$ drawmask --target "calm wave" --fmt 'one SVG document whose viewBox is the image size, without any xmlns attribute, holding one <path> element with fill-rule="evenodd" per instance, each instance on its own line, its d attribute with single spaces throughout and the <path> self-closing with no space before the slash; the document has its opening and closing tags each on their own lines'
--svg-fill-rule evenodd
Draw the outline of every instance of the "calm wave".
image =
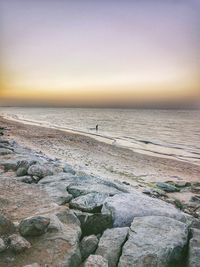
<svg viewBox="0 0 200 267">
<path fill-rule="evenodd" d="M 183 110 L 179 111 L 169 110 L 151 110 L 99 109 L 45 108 L 0 108 L 0 114 L 13 119 L 49 127 L 53 127 L 65 130 L 70 130 L 91 136 L 97 139 L 101 137 L 103 141 L 110 140 L 113 145 L 126 147 L 140 153 L 148 154 L 161 157 L 166 157 L 175 158 L 179 160 L 191 162 L 200 165 L 200 111 L 189 111 Z M 94 129 L 97 123 L 99 126 L 98 132 Z"/>
</svg>

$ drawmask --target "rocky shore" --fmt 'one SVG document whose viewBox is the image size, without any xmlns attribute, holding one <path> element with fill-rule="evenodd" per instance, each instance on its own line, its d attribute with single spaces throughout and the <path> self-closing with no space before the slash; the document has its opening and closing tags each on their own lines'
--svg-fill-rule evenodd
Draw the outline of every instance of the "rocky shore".
<svg viewBox="0 0 200 267">
<path fill-rule="evenodd" d="M 5 128 L 1 126 L 0 131 L 0 257 L 0 267 L 73 267 L 79 266 L 90 267 L 94 266 L 105 267 L 135 267 L 200 267 L 200 222 L 199 218 L 200 188 L 200 183 L 168 182 L 158 182 L 140 192 L 127 183 L 109 180 L 80 171 L 61 159 L 54 159 L 20 145 L 4 136 Z M 167 195 L 168 192 L 177 192 L 181 190 L 187 190 L 194 193 L 191 200 L 191 207 L 170 199 Z"/>
</svg>

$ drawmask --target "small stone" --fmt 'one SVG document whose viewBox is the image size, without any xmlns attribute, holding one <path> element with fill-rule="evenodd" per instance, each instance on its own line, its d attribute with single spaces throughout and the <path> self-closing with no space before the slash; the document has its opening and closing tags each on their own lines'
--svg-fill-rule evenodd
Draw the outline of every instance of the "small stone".
<svg viewBox="0 0 200 267">
<path fill-rule="evenodd" d="M 190 200 L 191 202 L 195 202 L 200 203 L 200 196 L 196 195 L 194 196 L 192 196 Z"/>
<path fill-rule="evenodd" d="M 84 260 L 91 254 L 94 253 L 98 245 L 99 240 L 98 239 L 95 235 L 92 235 L 84 237 L 80 243 L 80 250 L 82 257 L 83 261 Z"/>
<path fill-rule="evenodd" d="M 28 174 L 30 175 L 39 177 L 41 179 L 46 176 L 51 175 L 53 175 L 53 173 L 49 168 L 48 166 L 44 166 L 39 164 L 35 164 L 35 165 L 30 166 L 28 170 Z"/>
<path fill-rule="evenodd" d="M 12 233 L 13 231 L 14 233 L 15 228 L 14 224 L 6 217 L 2 214 L 0 214 L 0 236 Z"/>
<path fill-rule="evenodd" d="M 47 228 L 50 222 L 50 219 L 42 216 L 36 216 L 32 217 L 25 219 L 20 222 L 19 229 L 21 235 L 24 236 L 38 236 L 44 234 L 47 230 Z"/>
<path fill-rule="evenodd" d="M 14 252 L 19 253 L 20 253 L 30 248 L 31 246 L 31 245 L 26 239 L 19 235 L 15 234 L 14 234 L 9 237 L 10 245 L 10 247 Z"/>
<path fill-rule="evenodd" d="M 0 148 L 0 155 L 7 155 L 12 153 L 14 152 L 9 149 L 5 148 Z"/>
<path fill-rule="evenodd" d="M 17 180 L 24 183 L 32 184 L 34 181 L 32 177 L 30 176 L 20 176 L 22 177 L 18 177 Z"/>
<path fill-rule="evenodd" d="M 6 246 L 3 239 L 1 237 L 0 239 L 0 253 L 6 250 Z"/>
<path fill-rule="evenodd" d="M 64 169 L 63 167 L 63 172 L 68 173 L 75 175 L 76 173 L 75 169 L 74 171 L 73 169 L 69 164 L 65 164 Z"/>
<path fill-rule="evenodd" d="M 176 187 L 176 186 L 166 183 L 162 182 L 157 182 L 156 185 L 158 187 L 166 192 L 176 192 L 181 191 L 177 188 Z"/>
<path fill-rule="evenodd" d="M 99 255 L 90 255 L 86 261 L 84 262 L 83 267 L 108 267 L 108 261 L 106 259 Z"/>
<path fill-rule="evenodd" d="M 16 172 L 16 174 L 18 177 L 23 176 L 25 176 L 27 173 L 27 169 L 23 167 L 19 167 Z"/>
</svg>

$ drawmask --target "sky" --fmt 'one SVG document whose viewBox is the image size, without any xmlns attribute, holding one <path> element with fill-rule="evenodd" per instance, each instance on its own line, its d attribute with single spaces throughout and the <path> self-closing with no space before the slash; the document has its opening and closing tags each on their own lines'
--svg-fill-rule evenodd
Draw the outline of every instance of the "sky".
<svg viewBox="0 0 200 267">
<path fill-rule="evenodd" d="M 200 102 L 200 5 L 200 0 L 103 0 L 0 0 L 0 105 L 52 105 L 108 107 L 116 106 L 125 107 L 139 105 L 168 103 L 169 104 L 193 103 Z"/>
</svg>

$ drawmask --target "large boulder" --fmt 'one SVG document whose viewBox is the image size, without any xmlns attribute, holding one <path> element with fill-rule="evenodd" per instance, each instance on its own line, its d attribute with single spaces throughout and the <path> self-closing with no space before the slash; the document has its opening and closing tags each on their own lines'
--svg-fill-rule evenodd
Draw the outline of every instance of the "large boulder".
<svg viewBox="0 0 200 267">
<path fill-rule="evenodd" d="M 160 216 L 164 216 L 173 218 L 177 220 L 185 222 L 186 220 L 186 215 L 182 212 L 177 209 L 172 205 L 164 202 L 158 199 L 152 198 L 141 193 L 136 192 L 130 194 L 124 193 L 120 194 L 116 194 L 115 196 L 107 198 L 103 204 L 102 213 L 107 214 L 111 214 L 113 218 L 113 223 L 114 227 L 119 227 L 130 226 L 132 221 L 135 217 L 152 216 L 150 215 Z"/>
<path fill-rule="evenodd" d="M 95 235 L 89 235 L 91 236 L 86 236 L 81 240 L 80 245 L 80 250 L 82 258 L 82 260 L 85 260 L 89 255 L 94 253 L 97 248 L 99 240 L 98 239 Z"/>
<path fill-rule="evenodd" d="M 98 247 L 95 254 L 103 256 L 104 258 L 108 260 L 108 266 L 111 267 L 116 267 L 119 260 L 119 258 L 121 254 L 122 247 L 126 240 L 129 228 L 128 227 L 124 227 L 122 228 L 117 228 L 109 229 L 105 230 L 101 238 L 100 239 Z"/>
<path fill-rule="evenodd" d="M 122 254 L 119 261 L 118 267 L 146 267 L 144 266 L 153 267 L 163 267 L 176 266 L 176 264 L 181 262 L 184 258 L 185 253 L 185 249 L 187 245 L 188 235 L 188 229 L 187 225 L 183 223 L 173 219 L 161 216 L 147 216 L 134 219 L 129 232 L 128 240 L 125 244 L 122 250 Z"/>
<path fill-rule="evenodd" d="M 78 209 L 87 212 L 96 212 L 101 211 L 101 208 L 104 202 L 104 201 L 108 196 L 108 194 L 96 193 L 89 193 L 89 194 L 81 196 L 78 197 L 74 199 L 69 203 L 71 208 Z"/>
<path fill-rule="evenodd" d="M 112 223 L 112 219 L 111 215 L 107 214 L 97 213 L 93 214 L 84 212 L 77 211 L 79 212 L 74 211 L 81 224 L 81 227 L 83 236 L 87 236 L 90 235 L 95 234 L 95 235 L 103 232 L 108 228 L 112 228 L 113 224 Z"/>
<path fill-rule="evenodd" d="M 108 267 L 108 263 L 106 259 L 99 255 L 90 255 L 86 261 L 84 262 L 83 267 Z"/>
<path fill-rule="evenodd" d="M 36 236 L 44 234 L 47 230 L 47 228 L 50 222 L 50 219 L 46 217 L 42 216 L 32 216 L 34 217 L 27 218 L 21 221 L 19 225 L 19 230 L 22 236 Z"/>
<path fill-rule="evenodd" d="M 188 267 L 199 267 L 200 265 L 200 230 L 196 229 L 192 229 L 192 237 L 189 243 L 188 261 Z"/>
</svg>

